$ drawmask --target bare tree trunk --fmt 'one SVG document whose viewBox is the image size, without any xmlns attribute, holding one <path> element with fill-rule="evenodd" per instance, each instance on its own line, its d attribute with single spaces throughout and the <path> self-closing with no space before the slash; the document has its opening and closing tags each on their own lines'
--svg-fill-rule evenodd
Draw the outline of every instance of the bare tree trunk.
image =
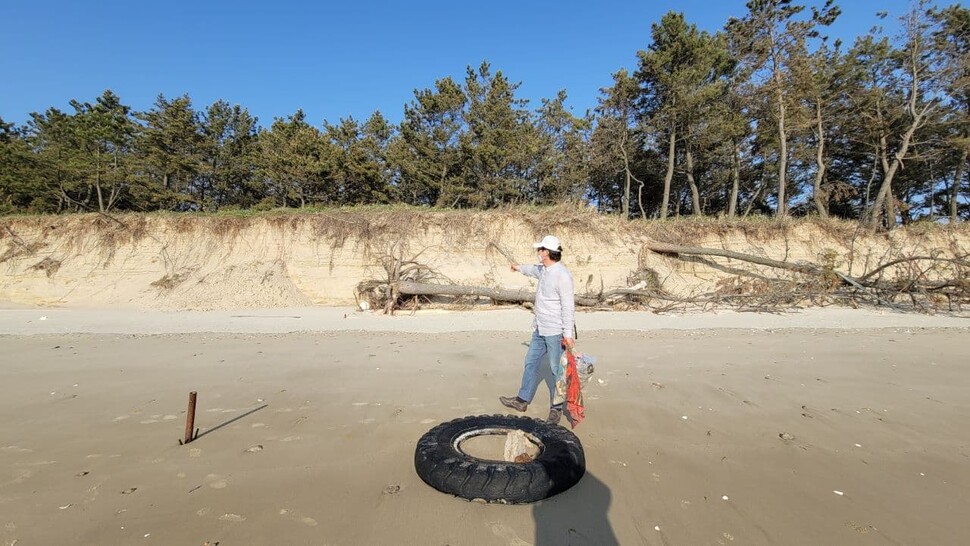
<svg viewBox="0 0 970 546">
<path fill-rule="evenodd" d="M 694 215 L 703 215 L 700 204 L 699 191 L 694 178 L 693 169 L 693 158 L 692 153 L 689 148 L 686 151 L 686 176 L 691 191 L 692 203 L 692 211 Z"/>
<path fill-rule="evenodd" d="M 783 97 L 779 94 L 779 112 L 778 129 L 780 141 L 779 157 L 778 176 L 779 180 L 777 216 L 787 216 L 787 200 L 786 191 L 787 179 L 786 175 L 787 167 L 787 138 L 785 132 L 785 107 L 783 103 Z"/>
<path fill-rule="evenodd" d="M 624 198 L 623 202 L 624 218 L 629 220 L 629 210 L 630 192 L 631 180 L 638 182 L 638 202 L 641 218 L 646 219 L 642 198 L 642 194 L 644 182 L 636 177 L 632 172 L 627 152 L 625 146 L 621 146 L 621 152 L 623 157 L 626 182 Z"/>
<path fill-rule="evenodd" d="M 881 138 L 884 145 L 882 154 L 883 158 L 884 175 L 881 186 L 873 206 L 870 223 L 870 229 L 875 230 L 878 225 L 880 215 L 885 212 L 887 216 L 888 227 L 892 227 L 895 223 L 895 208 L 892 199 L 891 184 L 896 173 L 903 164 L 902 160 L 906 155 L 913 136 L 922 123 L 923 113 L 916 114 L 910 125 L 905 132 L 899 149 L 890 163 L 886 156 L 885 137 Z"/>
<path fill-rule="evenodd" d="M 897 201 L 893 193 L 893 189 L 890 187 L 884 207 L 885 214 L 886 228 L 889 230 L 895 229 L 897 222 Z"/>
<path fill-rule="evenodd" d="M 629 211 L 631 183 L 631 177 L 628 165 L 625 169 L 625 181 L 624 192 L 622 200 L 622 212 L 624 219 L 629 219 Z"/>
<path fill-rule="evenodd" d="M 628 154 L 625 146 L 627 133 L 625 129 L 624 129 L 620 144 L 620 150 L 622 157 L 624 166 L 625 180 L 624 191 L 622 199 L 622 212 L 624 219 L 629 219 L 631 185 L 632 173 L 630 167 Z"/>
<path fill-rule="evenodd" d="M 668 150 L 668 159 L 667 170 L 664 181 L 664 189 L 661 207 L 660 219 L 666 219 L 670 196 L 671 184 L 673 178 L 675 162 L 676 142 L 676 127 L 671 123 Z"/>
<path fill-rule="evenodd" d="M 106 211 L 111 210 L 113 207 L 121 192 L 123 184 L 120 182 L 118 172 L 118 152 L 116 148 L 112 155 L 112 171 L 114 182 L 111 186 L 108 202 L 106 207 Z"/>
<path fill-rule="evenodd" d="M 700 255 L 717 256 L 746 261 L 762 265 L 808 274 L 818 274 L 824 271 L 821 267 L 811 264 L 802 264 L 776 260 L 769 258 L 760 257 L 723 249 L 696 247 L 690 247 L 649 240 L 643 245 L 648 249 L 654 252 L 669 254 L 677 254 Z"/>
<path fill-rule="evenodd" d="M 110 192 L 107 206 L 105 212 L 110 211 L 113 207 L 117 200 L 120 195 L 121 189 L 121 185 L 113 185 Z"/>
<path fill-rule="evenodd" d="M 886 171 L 880 190 L 873 208 L 870 230 L 874 231 L 877 227 L 878 217 L 885 207 L 889 228 L 895 226 L 895 211 L 892 195 L 891 183 L 897 171 L 903 167 L 903 163 L 916 131 L 923 125 L 935 103 L 931 102 L 920 107 L 919 102 L 922 95 L 920 88 L 923 67 L 919 49 L 914 45 L 910 47 L 907 63 L 910 79 L 906 109 L 911 119 L 901 139 L 898 150 L 894 153 L 891 163 Z M 884 169 L 888 160 L 885 156 L 888 152 L 883 138 L 883 159 Z M 914 32 L 913 27 L 914 21 L 910 20 L 908 32 Z M 911 12 L 911 17 L 915 17 L 916 11 Z"/>
<path fill-rule="evenodd" d="M 774 82 L 778 111 L 777 129 L 779 140 L 778 187 L 778 203 L 776 215 L 782 217 L 787 216 L 787 198 L 786 194 L 787 178 L 787 156 L 788 150 L 786 128 L 786 112 L 784 90 L 781 80 L 781 68 L 775 50 L 774 34 L 772 31 L 771 42 L 772 78 Z"/>
<path fill-rule="evenodd" d="M 732 185 L 728 205 L 728 217 L 732 218 L 736 216 L 736 212 L 739 189 L 740 169 L 739 147 L 737 141 L 733 141 L 733 148 L 734 151 L 732 165 Z"/>
<path fill-rule="evenodd" d="M 871 191 L 872 185 L 875 179 L 878 168 L 879 154 L 878 150 L 875 158 L 874 159 L 872 169 L 866 187 L 864 206 L 862 218 L 867 218 L 866 215 L 871 214 Z"/>
<path fill-rule="evenodd" d="M 962 182 L 964 168 L 968 158 L 968 149 L 964 148 L 957 166 L 952 185 L 950 189 L 949 204 L 949 213 L 950 223 L 954 224 L 959 221 L 958 212 L 958 200 L 959 192 Z"/>
<path fill-rule="evenodd" d="M 644 185 L 643 181 L 639 181 L 638 194 L 638 204 L 641 216 L 641 219 L 646 219 L 645 211 L 644 209 L 642 196 Z"/>
<path fill-rule="evenodd" d="M 742 216 L 745 217 L 749 216 L 754 206 L 761 197 L 761 195 L 765 188 L 769 184 L 765 181 L 758 182 L 758 186 L 750 201 L 747 204 L 744 212 Z"/>
<path fill-rule="evenodd" d="M 821 107 L 821 98 L 816 101 L 816 133 L 817 138 L 816 157 L 817 170 L 814 181 L 813 190 L 813 199 L 820 218 L 828 218 L 827 203 L 827 197 L 822 195 L 821 185 L 826 171 L 826 167 L 824 159 L 824 153 L 825 141 Z"/>
<path fill-rule="evenodd" d="M 96 150 L 96 171 L 95 184 L 97 197 L 99 208 L 99 212 L 105 212 L 102 192 L 101 187 L 101 174 L 100 151 L 100 143 Z"/>
<path fill-rule="evenodd" d="M 478 286 L 454 285 L 423 283 L 412 281 L 401 281 L 391 285 L 392 293 L 408 296 L 467 296 L 486 297 L 498 302 L 511 302 L 518 303 L 535 301 L 535 292 L 527 289 L 506 289 Z M 642 290 L 631 288 L 617 288 L 592 296 L 576 295 L 574 299 L 577 306 L 594 306 L 606 303 L 611 299 L 620 296 L 630 295 L 676 301 L 678 299 L 658 291 Z M 386 311 L 390 311 L 394 303 L 393 298 L 387 303 Z"/>
</svg>

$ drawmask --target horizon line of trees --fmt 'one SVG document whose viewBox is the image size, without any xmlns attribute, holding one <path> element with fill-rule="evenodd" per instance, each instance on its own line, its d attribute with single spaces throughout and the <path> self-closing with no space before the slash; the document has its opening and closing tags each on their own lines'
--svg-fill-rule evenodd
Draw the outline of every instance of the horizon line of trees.
<svg viewBox="0 0 970 546">
<path fill-rule="evenodd" d="M 448 208 L 489 208 L 509 204 L 549 204 L 584 199 L 602 211 L 630 218 L 666 218 L 672 215 L 814 215 L 858 219 L 876 230 L 922 219 L 970 219 L 967 164 L 970 147 L 970 10 L 957 4 L 941 9 L 926 0 L 919 0 L 901 18 L 903 30 L 893 37 L 876 27 L 849 46 L 827 38 L 824 31 L 841 13 L 834 0 L 807 7 L 789 0 L 750 0 L 744 17 L 732 18 L 716 33 L 703 32 L 674 10 L 652 25 L 648 47 L 637 52 L 637 70 L 618 69 L 610 87 L 601 89 L 598 107 L 578 117 L 567 109 L 565 90 L 533 109 L 515 94 L 519 86 L 487 63 L 467 68 L 464 81 L 442 78 L 431 88 L 415 91 L 398 124 L 392 124 L 378 111 L 363 121 L 350 117 L 315 127 L 300 110 L 263 128 L 245 108 L 221 100 L 197 110 L 188 94 L 171 99 L 160 94 L 151 109 L 136 113 L 109 89 L 92 103 L 72 100 L 70 113 L 52 107 L 19 126 L 0 120 L 0 213 L 47 213 L 174 210 L 179 211 L 404 203 Z"/>
</svg>

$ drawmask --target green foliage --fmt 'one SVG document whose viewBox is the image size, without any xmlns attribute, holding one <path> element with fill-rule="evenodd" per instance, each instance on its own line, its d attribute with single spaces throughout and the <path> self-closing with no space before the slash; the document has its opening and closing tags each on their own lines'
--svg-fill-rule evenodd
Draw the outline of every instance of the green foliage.
<svg viewBox="0 0 970 546">
<path fill-rule="evenodd" d="M 460 136 L 460 147 L 465 166 L 462 185 L 452 189 L 451 194 L 442 196 L 444 202 L 454 201 L 461 205 L 482 208 L 489 208 L 508 203 L 519 203 L 529 201 L 529 188 L 535 176 L 539 149 L 538 131 L 531 122 L 529 112 L 525 109 L 526 101 L 514 97 L 519 84 L 513 84 L 499 71 L 493 75 L 489 64 L 484 61 L 476 71 L 470 67 L 466 71 L 465 92 L 469 102 L 465 118 L 468 130 Z"/>
<path fill-rule="evenodd" d="M 462 162 L 460 138 L 464 130 L 464 109 L 467 103 L 467 98 L 462 88 L 449 77 L 436 82 L 435 89 L 415 90 L 415 100 L 405 106 L 404 118 L 399 127 L 399 138 L 392 140 L 389 149 L 390 160 L 397 166 L 399 178 L 397 186 L 401 200 L 406 203 L 417 205 L 445 205 L 443 197 L 456 193 L 451 189 L 461 185 Z"/>
<path fill-rule="evenodd" d="M 205 188 L 197 183 L 197 177 L 201 169 L 204 145 L 200 117 L 193 107 L 188 94 L 168 101 L 163 95 L 159 95 L 153 109 L 135 115 L 144 125 L 139 132 L 136 142 L 136 155 L 141 168 L 139 175 L 140 184 L 138 197 L 155 208 L 166 210 L 201 210 L 206 197 Z"/>
<path fill-rule="evenodd" d="M 391 172 L 386 155 L 388 144 L 393 134 L 393 128 L 380 112 L 376 112 L 362 125 L 352 118 L 344 119 L 337 125 L 325 124 L 324 137 L 328 142 L 331 152 L 331 160 L 328 177 L 336 193 L 336 202 L 340 204 L 379 204 L 392 202 Z"/>
<path fill-rule="evenodd" d="M 257 173 L 259 154 L 258 128 L 254 117 L 244 108 L 238 105 L 230 106 L 227 102 L 219 100 L 208 107 L 201 120 L 201 149 L 202 153 L 198 184 L 203 209 L 214 210 L 227 206 L 250 207 L 262 197 L 262 189 L 257 182 Z"/>
<path fill-rule="evenodd" d="M 38 159 L 31 152 L 24 130 L 4 121 L 0 117 L 0 214 L 22 211 L 33 212 L 49 212 L 44 198 L 48 193 L 39 174 Z"/>
<path fill-rule="evenodd" d="M 333 170 L 335 151 L 330 143 L 325 140 L 322 133 L 307 122 L 303 111 L 299 110 L 287 119 L 277 118 L 269 130 L 260 133 L 259 142 L 261 153 L 260 173 L 265 182 L 267 195 L 274 197 L 278 206 L 306 206 L 311 203 L 333 204 L 338 202 L 338 188 L 327 180 L 327 173 Z"/>
<path fill-rule="evenodd" d="M 646 51 L 638 51 L 639 63 L 637 77 L 643 90 L 641 101 L 643 106 L 642 117 L 648 131 L 652 132 L 658 142 L 673 140 L 673 146 L 668 145 L 665 150 L 669 166 L 660 215 L 666 217 L 671 169 L 679 162 L 691 193 L 691 209 L 694 214 L 703 214 L 698 183 L 697 160 L 704 157 L 717 143 L 725 140 L 724 127 L 716 122 L 722 113 L 719 108 L 726 84 L 725 77 L 734 66 L 723 38 L 719 35 L 713 36 L 688 23 L 682 13 L 668 12 L 659 23 L 652 26 L 652 42 Z"/>
<path fill-rule="evenodd" d="M 537 134 L 539 149 L 539 160 L 536 165 L 535 186 L 528 191 L 533 204 L 546 205 L 560 203 L 567 200 L 578 200 L 584 195 L 589 177 L 589 165 L 590 161 L 588 140 L 593 121 L 590 115 L 580 118 L 573 115 L 565 106 L 566 92 L 561 90 L 554 99 L 542 99 L 542 105 L 538 111 Z"/>
</svg>

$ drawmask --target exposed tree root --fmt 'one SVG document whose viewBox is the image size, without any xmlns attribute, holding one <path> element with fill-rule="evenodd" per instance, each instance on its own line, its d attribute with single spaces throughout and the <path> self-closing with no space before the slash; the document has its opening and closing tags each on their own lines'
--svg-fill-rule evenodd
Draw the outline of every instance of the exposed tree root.
<svg viewBox="0 0 970 546">
<path fill-rule="evenodd" d="M 714 256 L 784 271 L 789 275 L 774 278 L 752 271 L 731 267 L 737 275 L 721 282 L 715 292 L 679 297 L 665 292 L 654 274 L 645 276 L 654 282 L 641 281 L 629 286 L 576 295 L 576 306 L 595 309 L 650 309 L 656 312 L 693 308 L 707 309 L 728 306 L 741 310 L 771 312 L 807 306 L 843 305 L 855 307 L 862 305 L 888 306 L 897 309 L 930 312 L 942 309 L 957 311 L 970 301 L 970 265 L 965 254 L 954 257 L 928 256 L 903 256 L 875 266 L 872 270 L 856 278 L 831 266 L 805 262 L 788 262 L 722 249 L 683 246 L 649 240 L 643 246 L 647 250 L 687 261 L 695 256 Z M 534 300 L 534 290 L 461 285 L 445 281 L 429 268 L 418 263 L 415 258 L 403 259 L 402 247 L 382 257 L 386 278 L 379 281 L 365 281 L 358 286 L 358 294 L 371 294 L 371 308 L 382 308 L 387 314 L 409 302 L 416 308 L 421 298 L 429 302 L 434 298 L 486 298 L 495 303 L 528 304 Z M 498 244 L 489 244 L 513 263 L 514 257 Z M 643 272 L 635 272 L 629 282 L 645 278 Z M 904 307 L 899 300 L 910 304 Z"/>
</svg>

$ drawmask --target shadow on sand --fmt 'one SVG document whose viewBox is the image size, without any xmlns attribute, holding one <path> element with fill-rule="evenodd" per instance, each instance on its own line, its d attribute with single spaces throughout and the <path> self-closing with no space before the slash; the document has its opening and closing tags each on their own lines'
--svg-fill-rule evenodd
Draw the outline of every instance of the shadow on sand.
<svg viewBox="0 0 970 546">
<path fill-rule="evenodd" d="M 611 501 L 610 488 L 588 471 L 576 486 L 561 494 L 537 503 L 533 507 L 536 533 L 534 546 L 582 546 L 586 545 L 615 546 L 619 545 L 608 519 L 608 511 Z"/>
<path fill-rule="evenodd" d="M 219 429 L 229 425 L 254 413 L 268 406 L 268 404 L 264 404 L 259 406 L 233 418 L 214 427 L 201 432 L 194 438 L 197 440 L 208 434 L 212 433 Z"/>
</svg>

